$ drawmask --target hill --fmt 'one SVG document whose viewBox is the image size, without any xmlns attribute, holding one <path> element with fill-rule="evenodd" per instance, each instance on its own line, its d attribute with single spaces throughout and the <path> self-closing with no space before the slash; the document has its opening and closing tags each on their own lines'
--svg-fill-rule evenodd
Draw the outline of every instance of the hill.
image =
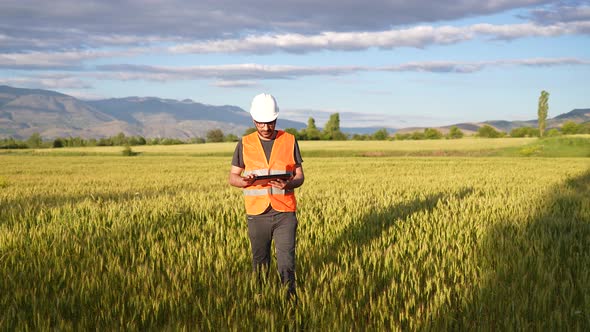
<svg viewBox="0 0 590 332">
<path fill-rule="evenodd" d="M 226 105 L 222 106 L 207 105 L 187 99 L 182 101 L 152 97 L 133 97 L 86 101 L 53 91 L 15 88 L 7 86 L 0 86 L 0 137 L 25 138 L 38 131 L 43 138 L 52 138 L 60 136 L 103 137 L 115 135 L 120 132 L 130 135 L 140 135 L 146 137 L 164 137 L 179 138 L 204 137 L 208 130 L 219 128 L 225 133 L 240 135 L 252 124 L 249 114 L 239 107 Z M 305 128 L 306 124 L 285 119 L 279 119 L 281 127 Z"/>
<path fill-rule="evenodd" d="M 470 135 L 477 132 L 479 128 L 485 125 L 491 126 L 500 131 L 509 133 L 512 129 L 522 127 L 537 127 L 538 125 L 537 119 L 522 121 L 516 121 L 496 120 L 473 123 L 461 123 L 439 127 L 431 127 L 439 130 L 444 134 L 448 133 L 448 132 L 452 126 L 456 126 L 464 132 L 465 134 Z M 569 112 L 557 116 L 553 118 L 547 119 L 547 129 L 558 128 L 568 121 L 572 121 L 577 123 L 581 123 L 590 121 L 590 108 L 584 109 L 575 109 Z M 417 131 L 422 131 L 427 127 L 410 127 L 397 130 L 398 133 L 407 133 Z"/>
<path fill-rule="evenodd" d="M 251 119 L 248 113 L 240 107 L 228 105 L 216 106 L 199 103 L 189 99 L 181 100 L 165 99 L 154 97 L 134 97 L 105 99 L 92 101 L 82 100 L 55 91 L 17 88 L 6 86 L 0 86 L 0 137 L 11 137 L 24 140 L 37 131 L 45 140 L 57 137 L 78 136 L 86 138 L 96 138 L 112 136 L 122 132 L 126 135 L 140 135 L 146 137 L 160 137 L 179 138 L 204 137 L 209 130 L 219 128 L 225 133 L 231 133 L 241 136 L 247 128 L 252 127 Z M 475 133 L 479 127 L 487 124 L 507 133 L 513 128 L 525 126 L 536 126 L 536 120 L 524 121 L 509 121 L 499 120 L 476 123 L 460 123 L 455 125 L 467 134 Z M 590 109 L 576 109 L 547 120 L 547 128 L 558 127 L 567 121 L 581 122 L 590 121 Z M 306 127 L 305 123 L 280 118 L 279 127 L 301 129 Z M 380 128 L 375 127 L 367 128 L 348 128 L 344 127 L 340 129 L 346 133 L 372 134 Z M 389 132 L 409 132 L 425 129 L 418 127 L 398 129 L 387 128 Z M 436 128 L 446 134 L 451 126 L 444 126 Z"/>
</svg>

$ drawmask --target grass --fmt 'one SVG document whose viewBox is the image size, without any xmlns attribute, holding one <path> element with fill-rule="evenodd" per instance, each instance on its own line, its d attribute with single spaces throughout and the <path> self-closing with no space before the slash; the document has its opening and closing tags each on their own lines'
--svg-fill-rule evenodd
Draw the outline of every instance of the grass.
<svg viewBox="0 0 590 332">
<path fill-rule="evenodd" d="M 549 157 L 590 157 L 590 135 L 576 135 L 541 139 L 533 138 L 510 138 L 488 139 L 470 137 L 456 140 L 382 141 L 305 141 L 299 142 L 303 157 L 398 157 L 402 156 L 467 157 L 490 157 L 494 156 L 515 157 L 526 156 Z M 236 143 L 209 143 L 205 144 L 194 144 L 163 146 L 132 146 L 133 152 L 146 156 L 168 156 L 173 155 L 196 156 L 227 157 L 232 156 Z M 113 156 L 120 155 L 123 147 L 81 147 L 77 148 L 41 149 L 11 150 L 0 151 L 0 155 L 5 154 L 61 156 L 97 156 L 102 155 Z"/>
<path fill-rule="evenodd" d="M 515 154 L 523 156 L 554 157 L 590 157 L 590 137 L 587 135 L 579 135 L 581 136 L 557 137 L 544 138 L 520 148 L 512 148 L 505 150 L 509 154 Z"/>
<path fill-rule="evenodd" d="M 342 142 L 302 142 L 302 152 L 325 149 L 325 155 L 304 157 L 305 185 L 297 190 L 299 224 L 297 270 L 299 302 L 296 308 L 284 301 L 277 274 L 271 274 L 268 287 L 260 291 L 250 273 L 250 252 L 241 191 L 226 184 L 234 144 L 216 144 L 226 156 L 205 156 L 215 152 L 204 145 L 180 146 L 173 153 L 148 147 L 132 159 L 121 155 L 121 147 L 88 152 L 97 155 L 0 154 L 0 330 L 161 329 L 235 330 L 282 329 L 323 330 L 586 330 L 590 328 L 589 292 L 590 202 L 590 170 L 587 158 L 491 157 L 338 157 L 337 151 L 369 152 L 385 149 L 387 142 L 346 145 Z M 505 143 L 493 140 L 465 141 L 465 150 L 490 149 L 484 143 Z M 519 150 L 536 140 L 522 140 Z M 86 153 L 82 148 L 71 153 Z"/>
</svg>

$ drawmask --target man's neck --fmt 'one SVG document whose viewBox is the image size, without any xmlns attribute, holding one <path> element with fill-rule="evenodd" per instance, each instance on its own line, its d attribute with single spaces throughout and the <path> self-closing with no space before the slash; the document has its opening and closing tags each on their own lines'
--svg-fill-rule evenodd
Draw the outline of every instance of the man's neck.
<svg viewBox="0 0 590 332">
<path fill-rule="evenodd" d="M 268 141 L 273 140 L 275 139 L 278 132 L 277 130 L 274 130 L 273 135 L 272 134 L 271 138 L 266 138 L 262 137 L 259 133 L 258 136 L 260 140 Z"/>
</svg>

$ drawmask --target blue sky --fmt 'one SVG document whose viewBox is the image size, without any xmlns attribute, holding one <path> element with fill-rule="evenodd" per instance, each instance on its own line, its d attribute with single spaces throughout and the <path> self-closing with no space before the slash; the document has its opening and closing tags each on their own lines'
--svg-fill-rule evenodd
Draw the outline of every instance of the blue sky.
<svg viewBox="0 0 590 332">
<path fill-rule="evenodd" d="M 252 96 L 262 92 L 272 93 L 277 98 L 283 118 L 305 122 L 312 115 L 321 126 L 331 113 L 339 112 L 342 127 L 383 126 L 398 128 L 417 126 L 438 126 L 461 122 L 475 122 L 489 120 L 524 120 L 536 118 L 537 100 L 541 90 L 550 92 L 550 118 L 577 108 L 590 108 L 590 1 L 495 0 L 491 1 L 401 1 L 301 0 L 297 1 L 239 0 L 198 1 L 179 0 L 87 1 L 65 0 L 49 1 L 5 0 L 0 3 L 0 83 L 18 87 L 51 89 L 82 98 L 101 98 L 139 96 L 186 99 L 213 105 L 235 105 L 248 110 Z"/>
</svg>

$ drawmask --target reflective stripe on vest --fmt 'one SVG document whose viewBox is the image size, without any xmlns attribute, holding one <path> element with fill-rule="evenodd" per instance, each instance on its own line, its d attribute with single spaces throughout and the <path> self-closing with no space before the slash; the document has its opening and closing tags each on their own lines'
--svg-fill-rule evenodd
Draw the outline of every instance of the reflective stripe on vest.
<svg viewBox="0 0 590 332">
<path fill-rule="evenodd" d="M 274 142 L 269 160 L 267 161 L 264 151 L 257 132 L 242 137 L 242 141 L 243 155 L 245 167 L 244 175 L 254 174 L 259 175 L 279 174 L 288 172 L 294 173 L 295 167 L 294 152 L 295 144 L 295 140 L 294 136 L 283 131 L 278 131 Z M 253 215 L 262 214 L 270 204 L 274 210 L 285 212 L 294 212 L 296 209 L 296 201 L 293 189 L 283 190 L 271 187 L 270 185 L 262 186 L 261 185 L 245 187 L 243 190 L 247 214 Z"/>
<path fill-rule="evenodd" d="M 261 196 L 270 194 L 275 195 L 283 195 L 287 193 L 294 193 L 293 189 L 282 190 L 277 188 L 269 187 L 271 188 L 265 189 L 243 189 L 243 194 L 246 196 Z"/>
</svg>

